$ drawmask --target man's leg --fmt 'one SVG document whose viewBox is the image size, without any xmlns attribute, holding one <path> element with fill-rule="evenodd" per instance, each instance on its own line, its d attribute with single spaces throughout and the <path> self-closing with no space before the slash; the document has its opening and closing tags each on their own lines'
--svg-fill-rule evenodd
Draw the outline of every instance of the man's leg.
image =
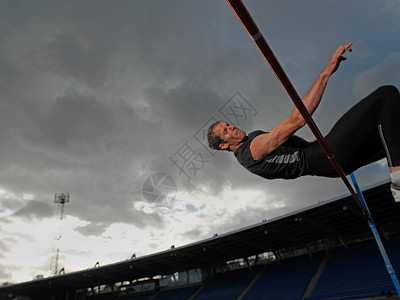
<svg viewBox="0 0 400 300">
<path fill-rule="evenodd" d="M 392 185 L 391 186 L 392 193 L 397 203 L 400 202 L 400 124 L 400 120 L 399 116 L 400 108 L 400 96 L 398 90 L 391 86 L 381 87 L 381 92 L 384 98 L 388 101 L 387 105 L 382 108 L 380 115 L 379 133 L 385 150 L 388 163 L 390 169 Z"/>
<path fill-rule="evenodd" d="M 326 137 L 327 142 L 346 174 L 350 173 L 361 167 L 378 160 L 386 157 L 392 174 L 393 190 L 400 192 L 396 187 L 400 187 L 400 174 L 395 172 L 400 170 L 400 117 L 398 117 L 400 110 L 400 98 L 398 90 L 392 86 L 383 86 L 378 89 L 363 99 L 340 118 Z M 333 169 L 327 159 L 317 145 L 305 150 L 309 158 L 310 174 L 331 177 Z M 395 198 L 400 200 L 396 193 Z"/>
</svg>

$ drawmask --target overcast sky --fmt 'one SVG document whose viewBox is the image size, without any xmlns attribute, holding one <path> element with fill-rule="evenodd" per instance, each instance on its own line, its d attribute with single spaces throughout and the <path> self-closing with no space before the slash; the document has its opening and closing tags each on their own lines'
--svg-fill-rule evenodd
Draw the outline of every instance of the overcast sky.
<svg viewBox="0 0 400 300">
<path fill-rule="evenodd" d="M 249 132 L 256 129 L 269 130 L 291 112 L 293 104 L 226 2 L 221 0 L 115 1 L 96 0 L 82 1 L 0 1 L 0 283 L 31 280 L 39 274 L 49 276 L 53 249 L 60 249 L 59 265 L 69 272 L 93 267 L 97 261 L 102 265 L 127 259 L 134 253 L 139 256 L 186 244 L 253 224 L 345 194 L 347 190 L 339 180 L 308 177 L 290 181 L 280 180 L 268 181 L 251 174 L 237 163 L 232 154 L 208 152 L 202 132 L 212 120 L 225 119 Z M 247 0 L 246 5 L 301 96 L 305 94 L 338 46 L 353 41 L 353 51 L 330 80 L 322 102 L 313 117 L 325 135 L 341 114 L 381 84 L 400 84 L 400 4 L 399 0 L 309 1 L 265 1 Z M 368 186 L 390 178 L 385 160 L 356 171 L 360 186 Z M 54 193 L 70 193 L 63 221 L 58 221 Z M 297 133 L 305 139 L 313 139 L 307 127 Z"/>
</svg>

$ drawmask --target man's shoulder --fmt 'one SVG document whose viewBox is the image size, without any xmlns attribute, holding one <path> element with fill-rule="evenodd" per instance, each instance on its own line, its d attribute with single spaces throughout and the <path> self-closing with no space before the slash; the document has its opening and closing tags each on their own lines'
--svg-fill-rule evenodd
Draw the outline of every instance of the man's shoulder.
<svg viewBox="0 0 400 300">
<path fill-rule="evenodd" d="M 262 134 L 264 134 L 269 133 L 261 130 L 260 130 L 256 130 L 251 132 L 247 135 L 248 139 L 241 145 L 239 147 L 234 153 L 235 156 L 242 165 L 246 166 L 255 162 L 252 157 L 250 149 L 250 145 L 253 139 L 258 136 Z"/>
<path fill-rule="evenodd" d="M 265 134 L 269 133 L 262 130 L 255 130 L 248 134 L 248 136 L 250 140 L 259 135 L 264 134 Z"/>
</svg>

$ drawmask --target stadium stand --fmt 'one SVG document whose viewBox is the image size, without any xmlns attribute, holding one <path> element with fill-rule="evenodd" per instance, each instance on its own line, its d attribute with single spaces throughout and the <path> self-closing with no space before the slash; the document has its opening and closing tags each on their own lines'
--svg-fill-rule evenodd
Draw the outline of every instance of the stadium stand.
<svg viewBox="0 0 400 300">
<path fill-rule="evenodd" d="M 196 285 L 194 286 L 185 287 L 181 288 L 178 288 L 170 290 L 160 291 L 156 296 L 151 299 L 153 300 L 172 300 L 183 299 L 187 299 L 195 293 L 200 287 L 200 285 Z"/>
<path fill-rule="evenodd" d="M 246 300 L 283 299 L 301 299 L 308 282 L 313 274 L 314 274 L 322 258 L 322 254 L 318 254 L 313 257 L 305 256 L 286 260 L 279 263 L 275 263 L 265 266 L 263 273 L 249 291 L 242 299 Z"/>
<path fill-rule="evenodd" d="M 117 296 L 116 298 L 111 295 L 107 296 L 109 297 L 107 300 L 142 300 L 147 300 L 154 296 L 153 294 L 141 295 L 132 294 L 132 295 Z M 98 298 L 93 298 L 96 299 Z"/>
<path fill-rule="evenodd" d="M 394 289 L 392 282 L 384 264 L 378 248 L 374 240 L 351 245 L 347 249 L 343 248 L 335 249 L 321 277 L 311 295 L 308 299 L 323 299 L 339 297 L 354 296 L 358 295 L 361 297 L 385 295 L 393 293 Z M 398 236 L 390 239 L 386 244 L 388 255 L 394 267 L 397 274 L 399 274 L 399 262 L 400 238 Z"/>
<path fill-rule="evenodd" d="M 185 300 L 218 299 L 222 300 L 295 299 L 399 299 L 370 230 L 356 203 L 349 195 L 319 203 L 310 207 L 228 233 L 216 235 L 208 239 L 156 253 L 100 267 L 53 276 L 16 284 L 5 284 L 0 287 L 0 300 L 89 300 L 93 299 L 108 300 Z M 364 190 L 364 194 L 397 276 L 400 276 L 400 206 L 394 202 L 389 189 L 389 181 Z"/>
<path fill-rule="evenodd" d="M 242 290 L 248 285 L 251 280 L 256 274 L 256 270 L 251 270 L 245 269 L 243 270 L 231 271 L 227 273 L 223 274 L 219 274 L 213 278 L 210 282 L 208 282 L 204 289 L 200 290 L 202 291 L 194 297 L 193 300 L 201 300 L 205 299 L 216 300 L 235 300 Z"/>
</svg>

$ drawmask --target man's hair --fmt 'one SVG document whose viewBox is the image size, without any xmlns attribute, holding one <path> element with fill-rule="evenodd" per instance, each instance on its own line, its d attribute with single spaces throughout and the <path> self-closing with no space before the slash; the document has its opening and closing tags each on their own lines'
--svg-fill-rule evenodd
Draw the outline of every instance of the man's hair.
<svg viewBox="0 0 400 300">
<path fill-rule="evenodd" d="M 218 121 L 214 123 L 209 127 L 207 137 L 209 145 L 210 148 L 216 150 L 224 150 L 220 148 L 219 145 L 223 143 L 226 143 L 226 141 L 225 141 L 215 134 L 213 131 L 216 125 L 217 125 L 221 122 L 219 121 Z"/>
</svg>

